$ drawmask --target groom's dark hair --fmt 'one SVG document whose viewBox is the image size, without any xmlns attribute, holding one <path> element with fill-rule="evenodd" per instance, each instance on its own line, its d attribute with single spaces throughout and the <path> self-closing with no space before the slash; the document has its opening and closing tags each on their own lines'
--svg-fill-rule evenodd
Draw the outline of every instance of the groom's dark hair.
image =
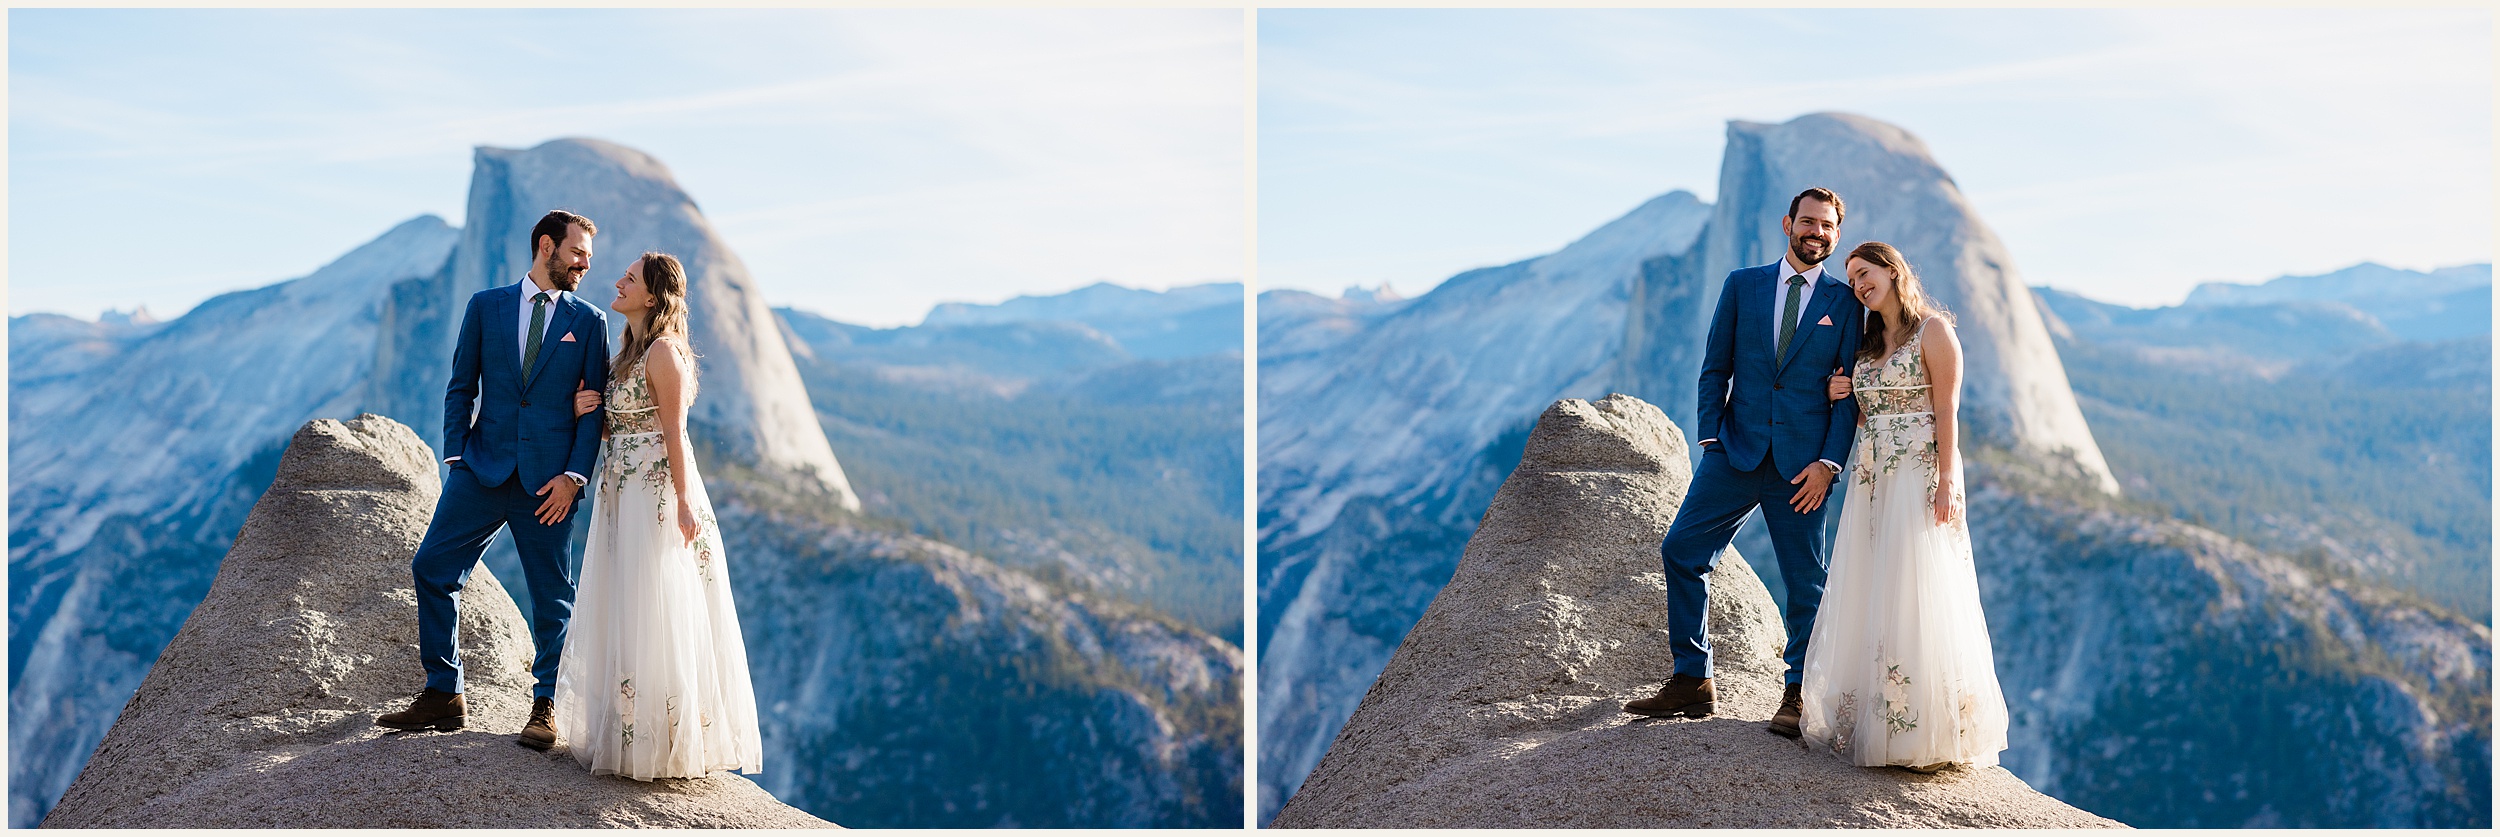
<svg viewBox="0 0 2500 837">
<path fill-rule="evenodd" d="M 1845 206 L 1839 196 L 1829 189 L 1820 186 L 1808 188 L 1791 199 L 1786 217 L 1791 218 L 1795 217 L 1803 199 L 1811 197 L 1832 207 L 1835 211 L 1835 223 L 1845 221 Z"/>
<path fill-rule="evenodd" d="M 538 240 L 542 237 L 549 237 L 559 248 L 569 235 L 566 227 L 578 224 L 585 235 L 597 235 L 596 225 L 588 218 L 559 209 L 550 211 L 536 223 L 529 238 L 530 248 L 534 259 Z"/>
</svg>

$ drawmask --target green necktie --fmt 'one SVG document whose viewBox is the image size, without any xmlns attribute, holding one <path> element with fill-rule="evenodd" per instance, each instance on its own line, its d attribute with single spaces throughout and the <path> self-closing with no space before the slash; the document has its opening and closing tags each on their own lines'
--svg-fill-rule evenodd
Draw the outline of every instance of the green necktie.
<svg viewBox="0 0 2500 837">
<path fill-rule="evenodd" d="M 534 367 L 535 358 L 541 346 L 543 331 L 546 319 L 546 306 L 549 298 L 547 293 L 542 291 L 533 297 L 532 319 L 526 337 L 523 370 L 525 377 Z"/>
<path fill-rule="evenodd" d="M 1779 330 L 1775 360 L 1784 360 L 1786 352 L 1796 329 L 1796 324 L 1803 314 L 1800 310 L 1802 291 L 1806 284 L 1802 275 L 1793 275 L 1788 278 L 1788 289 Z"/>
</svg>

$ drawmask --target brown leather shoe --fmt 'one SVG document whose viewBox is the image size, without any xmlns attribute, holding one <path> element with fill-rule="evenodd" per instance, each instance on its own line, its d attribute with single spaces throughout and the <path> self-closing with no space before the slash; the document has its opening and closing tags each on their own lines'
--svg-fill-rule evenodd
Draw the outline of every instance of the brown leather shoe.
<svg viewBox="0 0 2500 837">
<path fill-rule="evenodd" d="M 550 749 L 557 740 L 557 734 L 552 721 L 552 699 L 543 697 L 534 699 L 529 719 L 515 743 L 541 752 Z"/>
<path fill-rule="evenodd" d="M 1626 702 L 1624 712 L 1654 717 L 1678 717 L 1701 718 L 1710 716 L 1715 709 L 1715 690 L 1711 679 L 1681 675 L 1675 675 L 1660 688 L 1655 696 Z"/>
<path fill-rule="evenodd" d="M 465 700 L 462 694 L 438 691 L 428 688 L 422 690 L 406 710 L 385 714 L 376 718 L 376 723 L 381 726 L 401 730 L 458 730 L 465 726 Z"/>
<path fill-rule="evenodd" d="M 1801 731 L 1799 726 L 1802 712 L 1801 684 L 1791 683 L 1786 686 L 1780 709 L 1769 723 L 1768 730 L 1774 734 L 1794 739 L 1801 737 Z"/>
</svg>

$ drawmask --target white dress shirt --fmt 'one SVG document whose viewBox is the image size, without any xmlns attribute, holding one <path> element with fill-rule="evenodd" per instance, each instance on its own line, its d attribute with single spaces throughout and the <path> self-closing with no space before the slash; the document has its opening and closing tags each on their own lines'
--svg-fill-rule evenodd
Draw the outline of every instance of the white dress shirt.
<svg viewBox="0 0 2500 837">
<path fill-rule="evenodd" d="M 566 298 L 567 292 L 540 284 L 534 276 L 526 274 L 519 283 L 521 293 L 515 330 L 517 342 L 516 355 L 525 352 L 528 344 L 528 331 L 532 317 L 533 297 L 541 291 L 549 293 L 544 315 L 545 319 L 541 326 L 542 352 L 545 348 L 546 332 L 552 328 L 555 313 Z"/>
<path fill-rule="evenodd" d="M 1798 333 L 1803 331 L 1802 319 L 1805 311 L 1811 309 L 1818 282 L 1823 274 L 1823 265 L 1819 263 L 1803 271 L 1798 271 L 1784 257 L 1777 264 L 1779 274 L 1774 289 L 1773 298 L 1775 315 L 1772 320 L 1770 337 L 1772 346 L 1777 350 L 1779 325 L 1784 321 L 1795 323 Z M 1798 310 L 1787 310 L 1787 278 L 1793 275 L 1802 275 L 1806 285 L 1800 296 Z"/>
</svg>

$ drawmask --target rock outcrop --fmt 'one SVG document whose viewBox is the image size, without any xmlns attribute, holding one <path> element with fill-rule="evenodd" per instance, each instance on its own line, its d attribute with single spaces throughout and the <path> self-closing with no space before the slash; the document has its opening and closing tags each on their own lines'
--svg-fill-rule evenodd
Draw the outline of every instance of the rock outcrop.
<svg viewBox="0 0 2500 837">
<path fill-rule="evenodd" d="M 46 827 L 393 827 L 824 827 L 830 824 L 781 803 L 744 778 L 728 775 L 648 783 L 590 775 L 561 748 L 541 754 L 511 744 L 528 711 L 530 636 L 515 606 L 491 574 L 480 566 L 463 595 L 461 630 L 469 681 L 469 728 L 455 733 L 397 733 L 374 726 L 375 716 L 401 707 L 422 682 L 415 651 L 416 615 L 406 564 L 422 535 L 439 491 L 432 450 L 404 425 L 368 414 L 352 421 L 314 420 L 297 433 L 208 592 L 156 663 L 82 772 L 44 822 Z"/>
<path fill-rule="evenodd" d="M 1783 631 L 1769 595 L 1744 561 L 1728 555 L 1714 574 L 1709 619 L 1717 660 L 1718 716 L 1667 722 L 1624 715 L 1621 702 L 1645 695 L 1669 674 L 1665 635 L 1666 597 L 1655 551 L 1683 498 L 1690 472 L 1684 437 L 1655 406 L 1616 394 L 1596 403 L 1564 400 L 1547 409 L 1528 439 L 1519 466 L 1496 495 L 1456 572 L 1406 638 L 1318 766 L 1272 823 L 1280 827 L 2117 827 L 2032 790 L 2005 770 L 1960 768 L 1932 776 L 1851 766 L 1822 750 L 1766 734 L 1762 726 L 1779 702 Z"/>
</svg>

